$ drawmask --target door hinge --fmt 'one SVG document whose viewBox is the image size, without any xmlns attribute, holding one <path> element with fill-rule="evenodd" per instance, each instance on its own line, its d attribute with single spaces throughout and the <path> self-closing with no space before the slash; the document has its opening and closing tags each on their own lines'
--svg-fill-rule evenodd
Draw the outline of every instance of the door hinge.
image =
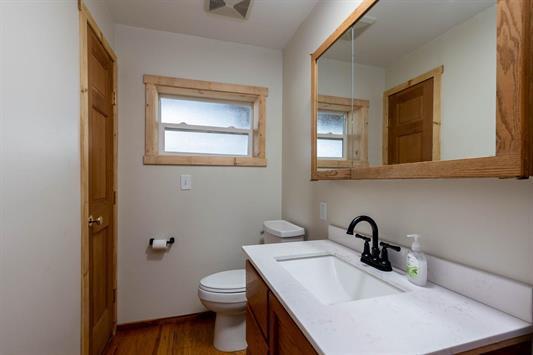
<svg viewBox="0 0 533 355">
<path fill-rule="evenodd" d="M 118 290 L 114 289 L 113 290 L 113 302 L 111 303 L 116 303 L 117 297 L 117 293 L 116 291 Z"/>
<path fill-rule="evenodd" d="M 112 104 L 115 105 L 117 104 L 117 95 L 116 91 L 113 91 L 112 98 Z"/>
<path fill-rule="evenodd" d="M 114 191 L 113 194 L 113 205 L 116 205 L 117 203 L 117 191 Z"/>
</svg>

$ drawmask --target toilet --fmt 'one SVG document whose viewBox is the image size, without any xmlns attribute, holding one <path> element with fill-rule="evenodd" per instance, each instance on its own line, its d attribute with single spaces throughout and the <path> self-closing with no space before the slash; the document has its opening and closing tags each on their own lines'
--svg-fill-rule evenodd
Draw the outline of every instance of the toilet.
<svg viewBox="0 0 533 355">
<path fill-rule="evenodd" d="M 216 317 L 214 335 L 214 345 L 218 350 L 228 352 L 246 349 L 245 330 L 246 294 L 245 281 L 245 269 L 239 269 L 220 272 L 204 277 L 200 282 L 198 293 L 200 299 L 203 305 L 208 309 L 216 313 Z"/>
<path fill-rule="evenodd" d="M 216 313 L 216 317 L 214 333 L 214 347 L 220 351 L 229 352 L 243 350 L 247 348 L 246 339 L 246 282 L 244 269 L 238 269 L 215 273 L 201 279 L 198 290 L 198 295 L 202 303 L 207 309 Z M 289 222 L 282 220 L 264 221 L 265 240 L 265 244 L 281 242 L 302 241 L 305 233 L 304 229 Z"/>
</svg>

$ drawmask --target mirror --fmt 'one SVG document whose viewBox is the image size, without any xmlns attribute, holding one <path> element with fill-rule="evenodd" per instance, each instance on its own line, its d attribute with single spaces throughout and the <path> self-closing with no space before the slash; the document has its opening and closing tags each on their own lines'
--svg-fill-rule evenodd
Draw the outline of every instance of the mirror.
<svg viewBox="0 0 533 355">
<path fill-rule="evenodd" d="M 316 135 L 317 169 L 345 169 L 496 156 L 496 91 L 497 61 L 496 0 L 468 0 L 458 1 L 436 0 L 379 0 L 329 47 L 317 60 Z"/>
</svg>

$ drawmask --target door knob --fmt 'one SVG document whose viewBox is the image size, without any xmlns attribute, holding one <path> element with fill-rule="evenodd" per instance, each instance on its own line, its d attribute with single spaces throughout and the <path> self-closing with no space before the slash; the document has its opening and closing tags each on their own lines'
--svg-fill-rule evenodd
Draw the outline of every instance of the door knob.
<svg viewBox="0 0 533 355">
<path fill-rule="evenodd" d="M 95 218 L 91 215 L 88 220 L 89 227 L 91 227 L 95 224 L 97 225 L 101 225 L 103 222 L 103 217 L 101 216 L 97 217 L 99 218 L 93 219 Z"/>
</svg>

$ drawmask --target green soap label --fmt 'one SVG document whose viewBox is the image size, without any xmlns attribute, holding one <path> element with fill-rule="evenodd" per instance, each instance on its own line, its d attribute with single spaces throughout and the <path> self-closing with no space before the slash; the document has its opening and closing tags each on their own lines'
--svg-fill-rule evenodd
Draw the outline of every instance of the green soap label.
<svg viewBox="0 0 533 355">
<path fill-rule="evenodd" d="M 407 273 L 410 277 L 414 277 L 418 276 L 418 267 L 414 266 L 408 266 L 406 271 Z"/>
</svg>

